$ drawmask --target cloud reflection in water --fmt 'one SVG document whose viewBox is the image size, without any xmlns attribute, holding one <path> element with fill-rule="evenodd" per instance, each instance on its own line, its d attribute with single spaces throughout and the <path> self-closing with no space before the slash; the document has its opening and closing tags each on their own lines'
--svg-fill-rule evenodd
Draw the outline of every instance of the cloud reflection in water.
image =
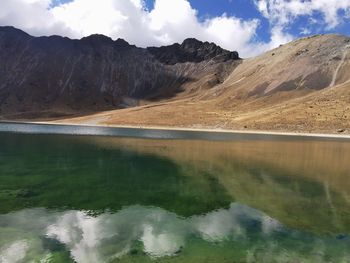
<svg viewBox="0 0 350 263">
<path fill-rule="evenodd" d="M 296 240 L 301 236 L 299 232 L 286 229 L 279 222 L 259 211 L 238 203 L 232 203 L 229 209 L 220 209 L 204 215 L 181 218 L 175 214 L 159 208 L 136 206 L 127 207 L 116 213 L 105 213 L 95 216 L 91 216 L 85 211 L 74 211 L 56 212 L 45 209 L 29 209 L 0 216 L 0 229 L 5 235 L 0 238 L 0 262 L 19 262 L 32 260 L 36 257 L 42 259 L 49 258 L 54 249 L 45 246 L 45 242 L 54 240 L 65 248 L 76 262 L 105 262 L 128 255 L 138 248 L 150 257 L 157 258 L 178 255 L 189 243 L 189 239 L 195 239 L 214 244 L 229 242 L 239 242 L 248 245 L 247 260 L 259 243 L 251 240 L 262 240 L 270 254 L 279 249 L 276 237 L 286 235 Z M 319 247 L 320 242 L 313 239 L 315 246 Z"/>
</svg>

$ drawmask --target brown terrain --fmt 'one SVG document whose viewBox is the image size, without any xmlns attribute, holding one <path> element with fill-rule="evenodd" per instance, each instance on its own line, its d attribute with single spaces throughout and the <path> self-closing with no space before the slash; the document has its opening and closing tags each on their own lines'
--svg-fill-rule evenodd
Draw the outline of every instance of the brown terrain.
<svg viewBox="0 0 350 263">
<path fill-rule="evenodd" d="M 21 61 L 31 58 L 22 54 L 12 68 L 8 68 L 7 74 L 16 73 L 15 80 L 17 93 L 13 94 L 11 84 L 7 78 L 0 87 L 1 119 L 38 120 L 56 123 L 67 123 L 97 125 L 170 127 L 300 132 L 350 134 L 350 38 L 338 35 L 319 35 L 297 40 L 270 51 L 257 57 L 243 60 L 239 59 L 237 53 L 224 50 L 212 43 L 204 43 L 194 39 L 185 40 L 181 45 L 177 44 L 167 47 L 142 49 L 131 46 L 121 40 L 114 41 L 102 36 L 92 36 L 87 38 L 90 42 L 86 45 L 86 39 L 76 40 L 45 38 L 45 41 L 62 40 L 71 52 L 66 58 L 59 54 L 55 61 L 61 59 L 57 67 L 61 69 L 60 76 L 52 83 L 47 79 L 42 80 L 44 72 L 50 70 L 45 68 L 45 60 L 35 79 L 22 86 L 17 83 L 23 83 L 23 76 L 27 74 L 26 79 L 32 78 L 34 73 L 27 67 L 19 67 Z M 91 64 L 93 68 L 82 73 L 80 69 Z M 44 89 L 46 96 L 32 96 L 38 93 L 42 94 Z M 55 47 L 49 44 L 51 52 L 55 53 Z M 56 49 L 64 49 L 60 43 Z M 0 54 L 0 61 L 4 61 L 4 56 Z M 12 53 L 19 54 L 15 48 Z M 0 47 L 4 45 L 1 41 L 0 32 Z M 26 36 L 34 41 L 38 39 Z M 120 45 L 115 49 L 116 41 Z M 87 58 L 82 57 L 90 52 Z M 92 47 L 90 41 L 95 41 Z M 75 64 L 75 68 L 68 67 Z M 60 66 L 67 65 L 65 69 Z"/>
</svg>

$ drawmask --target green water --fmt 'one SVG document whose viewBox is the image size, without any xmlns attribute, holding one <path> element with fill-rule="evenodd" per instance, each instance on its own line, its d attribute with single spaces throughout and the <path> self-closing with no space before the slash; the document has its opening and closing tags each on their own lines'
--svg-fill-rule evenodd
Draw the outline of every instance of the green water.
<svg viewBox="0 0 350 263">
<path fill-rule="evenodd" d="M 0 133 L 0 262 L 338 262 L 350 262 L 350 142 L 296 141 L 239 141 L 221 142 L 182 140 L 152 140 L 88 136 L 48 135 L 27 135 Z"/>
</svg>

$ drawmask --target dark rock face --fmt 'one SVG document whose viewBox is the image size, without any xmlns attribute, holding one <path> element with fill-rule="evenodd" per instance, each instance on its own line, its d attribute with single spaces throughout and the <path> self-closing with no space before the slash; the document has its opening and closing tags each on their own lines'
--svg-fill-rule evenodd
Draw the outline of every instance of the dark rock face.
<svg viewBox="0 0 350 263">
<path fill-rule="evenodd" d="M 213 43 L 204 42 L 204 43 L 196 39 L 191 38 L 185 40 L 181 45 L 175 44 L 158 48 L 156 47 L 152 47 L 148 48 L 149 52 L 153 54 L 157 59 L 163 63 L 172 65 L 177 63 L 194 62 L 198 63 L 205 60 L 209 60 L 213 59 L 217 62 L 222 62 L 230 60 L 238 60 L 239 56 L 237 52 L 231 52 L 223 49 Z"/>
<path fill-rule="evenodd" d="M 78 40 L 73 40 L 59 36 L 43 37 L 33 37 L 20 30 L 10 27 L 0 27 L 0 113 L 33 111 L 48 110 L 54 108 L 80 109 L 89 110 L 109 108 L 116 108 L 121 104 L 124 97 L 133 98 L 146 98 L 171 95 L 182 89 L 183 85 L 199 81 L 208 74 L 213 75 L 222 69 L 222 64 L 229 65 L 234 65 L 239 58 L 237 52 L 230 52 L 222 49 L 214 44 L 204 43 L 194 39 L 185 40 L 181 45 L 177 44 L 167 47 L 142 49 L 131 45 L 121 39 L 114 41 L 110 38 L 102 35 L 94 35 Z"/>
</svg>

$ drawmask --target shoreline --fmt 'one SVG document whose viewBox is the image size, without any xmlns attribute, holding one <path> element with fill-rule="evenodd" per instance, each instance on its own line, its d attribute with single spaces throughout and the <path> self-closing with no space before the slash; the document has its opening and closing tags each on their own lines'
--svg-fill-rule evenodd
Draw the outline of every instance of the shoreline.
<svg viewBox="0 0 350 263">
<path fill-rule="evenodd" d="M 65 127 L 94 129 L 99 128 L 103 129 L 128 130 L 151 132 L 170 132 L 177 133 L 175 132 L 190 133 L 202 133 L 215 135 L 250 136 L 264 137 L 266 138 L 271 137 L 305 139 L 314 139 L 337 140 L 350 140 L 350 134 L 330 134 L 324 133 L 286 132 L 270 131 L 248 130 L 215 129 L 205 128 L 191 128 L 177 127 L 155 126 L 144 126 L 122 125 L 94 125 L 86 124 L 66 123 L 62 122 L 58 123 L 43 121 L 22 121 L 0 120 L 0 124 L 29 125 L 40 125 L 48 127 Z M 113 136 L 114 134 L 103 134 L 96 133 L 95 135 L 109 135 Z M 93 135 L 95 134 L 87 134 L 83 133 L 80 135 Z M 123 134 L 121 136 L 125 137 L 127 135 Z M 18 129 L 16 132 L 21 133 Z M 131 136 L 132 137 L 140 137 L 138 136 Z M 158 138 L 165 138 L 161 136 Z M 29 132 L 22 132 L 25 133 L 31 133 Z M 118 136 L 118 133 L 114 135 Z M 146 136 L 144 137 L 148 138 L 150 137 Z M 77 135 L 79 135 L 78 131 Z"/>
</svg>

